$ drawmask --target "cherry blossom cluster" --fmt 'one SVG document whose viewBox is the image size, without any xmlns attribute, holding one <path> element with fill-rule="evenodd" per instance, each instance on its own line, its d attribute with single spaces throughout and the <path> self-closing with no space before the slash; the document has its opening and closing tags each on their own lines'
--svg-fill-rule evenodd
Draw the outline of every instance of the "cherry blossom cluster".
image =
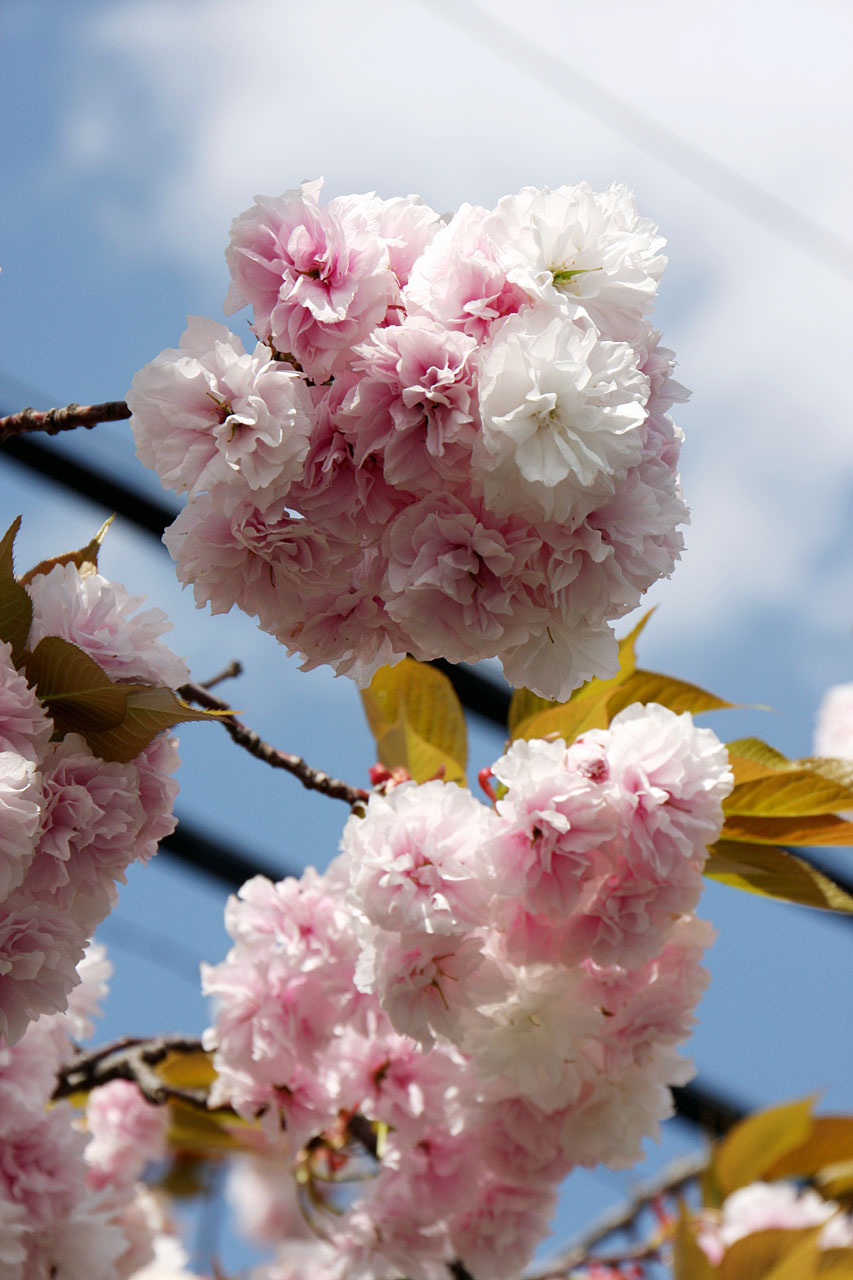
<svg viewBox="0 0 853 1280">
<path fill-rule="evenodd" d="M 54 741 L 54 725 L 44 705 L 12 661 L 10 644 L 0 644 L 0 1017 L 0 1045 L 18 1042 L 30 1022 L 42 1014 L 62 1012 L 78 979 L 77 966 L 96 927 L 114 905 L 117 887 L 132 860 L 147 860 L 155 853 L 159 840 L 174 830 L 173 803 L 178 787 L 172 776 L 178 762 L 176 738 L 160 734 L 130 763 L 108 762 L 93 754 L 83 737 L 74 732 Z M 160 609 L 136 612 L 142 600 L 95 572 L 85 575 L 71 562 L 34 577 L 27 586 L 33 608 L 28 650 L 46 636 L 59 636 L 83 649 L 113 679 L 175 688 L 188 678 L 186 667 L 158 638 L 170 625 Z"/>
<path fill-rule="evenodd" d="M 798 1188 L 789 1183 L 781 1182 L 772 1183 L 758 1182 L 739 1189 L 727 1197 L 719 1211 L 704 1210 L 699 1225 L 698 1240 L 707 1257 L 715 1266 L 720 1264 L 728 1248 L 738 1240 L 754 1233 L 773 1229 L 794 1230 L 825 1224 L 819 1239 L 820 1249 L 853 1248 L 853 1219 L 837 1202 L 823 1199 L 815 1190 Z"/>
<path fill-rule="evenodd" d="M 526 188 L 488 209 L 466 205 L 445 221 L 418 198 L 339 197 L 321 205 L 319 181 L 273 198 L 261 198 L 234 221 L 226 257 L 232 277 L 226 312 L 250 305 L 256 345 L 249 351 L 224 325 L 192 317 L 177 349 L 167 349 L 136 375 L 128 396 L 138 456 L 189 502 L 165 536 L 182 581 L 215 613 L 238 606 L 311 667 L 324 663 L 364 684 L 377 669 L 406 655 L 457 662 L 499 656 L 509 682 L 561 700 L 588 677 L 615 674 L 617 651 L 611 622 L 634 608 L 649 585 L 670 573 L 683 545 L 679 527 L 687 518 L 676 471 L 681 438 L 667 411 L 687 394 L 671 376 L 674 360 L 646 319 L 665 263 L 656 227 L 638 215 L 631 194 L 620 185 L 598 194 L 585 184 L 555 190 Z"/>
<path fill-rule="evenodd" d="M 218 1073 L 211 1104 L 229 1103 L 245 1116 L 262 1116 L 269 1145 L 267 1165 L 301 1188 L 303 1209 L 324 1241 L 290 1240 L 263 1280 L 446 1279 L 446 1264 L 458 1259 L 472 1276 L 517 1275 L 546 1233 L 558 1183 L 576 1166 L 628 1167 L 672 1108 L 670 1085 L 684 1083 L 693 1072 L 676 1048 L 687 1037 L 706 977 L 700 961 L 713 931 L 695 916 L 707 846 L 720 835 L 723 800 L 733 784 L 726 751 L 712 733 L 659 706 L 632 706 L 616 716 L 608 730 L 587 732 L 574 743 L 517 740 L 492 768 L 501 795 L 492 809 L 455 784 L 405 782 L 371 796 L 363 816 L 352 815 L 344 830 L 341 855 L 328 870 L 275 884 L 255 877 L 228 904 L 225 923 L 235 944 L 224 963 L 204 970 L 204 987 L 220 1002 L 216 1025 L 206 1035 Z M 252 1194 L 258 1235 L 288 1234 L 293 1199 L 275 1190 L 263 1211 Z M 373 1175 L 343 1207 L 334 1199 L 350 1163 L 363 1174 L 365 1128 L 375 1136 Z"/>
<path fill-rule="evenodd" d="M 75 1041 L 92 1034 L 92 1020 L 111 970 L 101 947 L 92 946 L 79 965 L 80 983 L 68 998 L 66 1012 L 46 1015 L 31 1023 L 20 1040 L 12 1047 L 0 1047 L 0 1272 L 5 1280 L 126 1280 L 168 1246 L 167 1224 L 157 1200 L 136 1181 L 146 1164 L 165 1155 L 166 1111 L 146 1103 L 135 1084 L 118 1080 L 91 1092 L 86 1124 L 66 1101 L 49 1105 L 60 1067 L 72 1059 Z"/>
</svg>

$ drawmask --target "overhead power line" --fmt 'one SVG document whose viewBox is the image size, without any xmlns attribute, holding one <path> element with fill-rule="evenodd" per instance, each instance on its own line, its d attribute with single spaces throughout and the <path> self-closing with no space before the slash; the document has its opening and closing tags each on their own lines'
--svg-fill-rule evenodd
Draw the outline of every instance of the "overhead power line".
<svg viewBox="0 0 853 1280">
<path fill-rule="evenodd" d="M 177 513 L 163 504 L 149 500 L 91 466 L 71 462 L 58 451 L 24 436 L 4 443 L 0 453 L 69 490 L 76 496 L 83 496 L 135 523 L 141 530 L 159 538 L 165 525 L 172 521 Z M 162 850 L 235 889 L 259 873 L 274 881 L 297 872 L 271 867 L 235 851 L 231 846 L 212 840 L 181 818 L 176 832 L 160 841 Z M 747 1113 L 749 1108 L 696 1081 L 673 1090 L 677 1116 L 714 1135 L 723 1133 Z M 457 667 L 442 661 L 437 664 L 451 679 L 464 706 L 498 725 L 505 726 L 510 694 L 508 689 L 495 684 L 469 668 Z"/>
<path fill-rule="evenodd" d="M 598 83 L 544 45 L 533 40 L 520 29 L 504 21 L 471 0 L 416 0 L 426 11 L 441 18 L 476 43 L 595 119 L 716 199 L 766 229 L 830 271 L 853 281 L 853 244 L 709 152 L 663 124 L 637 106 Z"/>
</svg>

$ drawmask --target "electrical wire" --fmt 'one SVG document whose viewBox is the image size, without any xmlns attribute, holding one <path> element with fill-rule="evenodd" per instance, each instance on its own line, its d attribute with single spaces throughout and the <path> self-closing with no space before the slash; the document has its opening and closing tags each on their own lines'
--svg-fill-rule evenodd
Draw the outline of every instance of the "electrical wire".
<svg viewBox="0 0 853 1280">
<path fill-rule="evenodd" d="M 588 76 L 547 47 L 531 39 L 522 28 L 509 24 L 470 0 L 415 0 L 426 12 L 439 17 L 485 49 L 589 115 L 707 193 L 832 272 L 853 282 L 853 243 L 762 186 Z"/>
</svg>

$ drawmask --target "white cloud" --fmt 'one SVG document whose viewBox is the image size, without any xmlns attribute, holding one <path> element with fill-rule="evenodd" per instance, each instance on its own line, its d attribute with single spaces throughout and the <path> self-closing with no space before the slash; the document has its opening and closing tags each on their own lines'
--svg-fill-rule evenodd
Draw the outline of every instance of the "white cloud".
<svg viewBox="0 0 853 1280">
<path fill-rule="evenodd" d="M 441 209 L 467 198 L 488 203 L 522 183 L 625 178 L 637 188 L 641 205 L 670 234 L 672 261 L 664 288 L 665 339 L 677 350 L 683 379 L 695 389 L 694 404 L 681 415 L 689 432 L 684 465 L 686 495 L 694 511 L 685 563 L 659 593 L 687 638 L 749 616 L 749 611 L 798 598 L 802 624 L 835 629 L 845 615 L 848 571 L 825 554 L 838 540 L 853 461 L 848 365 L 851 285 L 665 167 L 553 92 L 444 20 L 445 0 L 428 3 L 262 0 L 126 0 L 103 7 L 81 32 L 81 54 L 98 59 L 101 74 L 95 90 L 83 56 L 69 120 L 71 164 L 83 172 L 114 167 L 130 178 L 129 194 L 112 206 L 112 226 L 130 250 L 196 261 L 199 270 L 222 277 L 221 253 L 230 220 L 258 191 L 277 192 L 323 171 L 330 194 L 376 187 L 387 194 L 416 190 Z M 651 116 L 841 234 L 846 231 L 853 179 L 837 162 L 846 152 L 853 112 L 847 61 L 853 15 L 827 0 L 812 7 L 806 34 L 799 5 L 722 1 L 710 9 L 663 0 L 641 7 L 623 0 L 583 5 L 556 0 L 529 0 L 522 10 L 511 0 L 480 6 Z M 110 126 L 92 127 L 107 94 Z M 821 52 L 819 63 L 807 56 L 809 42 Z"/>
</svg>

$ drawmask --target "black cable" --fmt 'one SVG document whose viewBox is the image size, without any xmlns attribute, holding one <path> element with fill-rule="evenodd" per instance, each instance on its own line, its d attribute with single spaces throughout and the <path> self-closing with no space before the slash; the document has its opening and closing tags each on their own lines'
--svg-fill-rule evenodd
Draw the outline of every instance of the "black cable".
<svg viewBox="0 0 853 1280">
<path fill-rule="evenodd" d="M 173 520 L 177 513 L 160 504 L 152 502 L 93 467 L 69 462 L 55 450 L 38 442 L 19 437 L 2 445 L 2 453 L 41 475 L 103 506 L 107 512 L 116 511 L 145 531 L 159 538 L 165 525 Z M 177 830 L 161 842 L 161 848 L 190 865 L 236 888 L 256 874 L 265 875 L 274 881 L 293 873 L 265 866 L 202 834 L 182 820 Z M 435 664 L 450 677 L 463 705 L 491 722 L 505 727 L 511 691 L 485 678 L 471 668 L 453 665 L 440 660 Z M 674 1090 L 678 1115 L 714 1134 L 722 1133 L 750 1110 L 729 1099 L 720 1098 L 715 1091 L 696 1082 Z"/>
</svg>

